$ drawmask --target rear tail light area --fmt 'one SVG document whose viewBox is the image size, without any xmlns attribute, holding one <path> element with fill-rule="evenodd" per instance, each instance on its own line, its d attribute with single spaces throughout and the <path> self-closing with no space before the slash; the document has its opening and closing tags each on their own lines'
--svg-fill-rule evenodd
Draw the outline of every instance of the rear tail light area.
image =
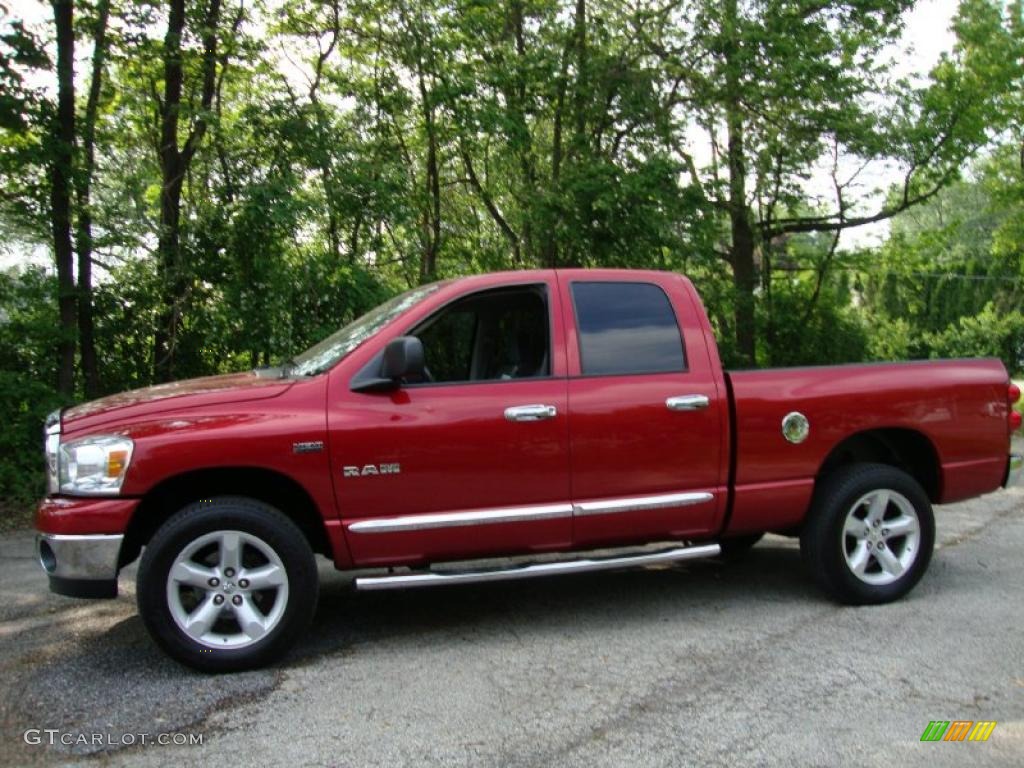
<svg viewBox="0 0 1024 768">
<path fill-rule="evenodd" d="M 1021 398 L 1021 388 L 1015 384 L 1009 383 L 1007 395 L 1010 408 L 1008 417 L 1010 430 L 1014 431 L 1020 428 L 1024 419 L 1020 411 L 1015 410 L 1013 407 Z"/>
</svg>

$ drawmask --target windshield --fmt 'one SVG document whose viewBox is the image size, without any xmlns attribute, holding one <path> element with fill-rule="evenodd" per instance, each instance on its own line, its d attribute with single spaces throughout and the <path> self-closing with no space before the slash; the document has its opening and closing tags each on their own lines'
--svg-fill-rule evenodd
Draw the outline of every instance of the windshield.
<svg viewBox="0 0 1024 768">
<path fill-rule="evenodd" d="M 444 283 L 438 282 L 415 288 L 397 296 L 371 310 L 322 341 L 297 356 L 286 364 L 287 374 L 297 376 L 309 376 L 318 374 L 330 368 L 390 321 L 441 287 Z"/>
</svg>

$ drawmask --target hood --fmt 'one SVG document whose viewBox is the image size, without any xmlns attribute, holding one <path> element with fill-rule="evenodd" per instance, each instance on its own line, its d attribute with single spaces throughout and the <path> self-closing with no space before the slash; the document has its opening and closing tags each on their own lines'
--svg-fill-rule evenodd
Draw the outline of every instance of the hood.
<svg viewBox="0 0 1024 768">
<path fill-rule="evenodd" d="M 294 384 L 294 380 L 266 376 L 254 371 L 198 378 L 147 387 L 116 394 L 67 408 L 62 415 L 62 431 L 71 431 L 119 420 L 193 407 L 270 398 L 281 394 Z"/>
</svg>

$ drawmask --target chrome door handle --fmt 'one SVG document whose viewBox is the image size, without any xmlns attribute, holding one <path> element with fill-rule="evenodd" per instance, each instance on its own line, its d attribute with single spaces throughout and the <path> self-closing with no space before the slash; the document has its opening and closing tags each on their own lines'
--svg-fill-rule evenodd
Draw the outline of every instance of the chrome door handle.
<svg viewBox="0 0 1024 768">
<path fill-rule="evenodd" d="M 703 409 L 708 407 L 710 403 L 709 397 L 705 395 L 693 394 L 689 395 L 676 396 L 667 398 L 665 402 L 668 409 L 674 411 L 689 411 Z"/>
<path fill-rule="evenodd" d="M 553 418 L 557 415 L 557 410 L 555 406 L 542 404 L 533 404 L 505 408 L 504 415 L 507 420 L 520 422 L 529 421 L 538 421 Z"/>
</svg>

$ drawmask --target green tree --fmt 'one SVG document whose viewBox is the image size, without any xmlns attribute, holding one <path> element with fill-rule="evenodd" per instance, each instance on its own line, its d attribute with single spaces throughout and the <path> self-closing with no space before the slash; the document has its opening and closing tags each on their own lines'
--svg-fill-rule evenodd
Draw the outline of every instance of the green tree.
<svg viewBox="0 0 1024 768">
<path fill-rule="evenodd" d="M 767 0 L 745 3 L 729 0 L 723 5 L 698 1 L 671 5 L 672 23 L 653 26 L 651 49 L 686 85 L 687 133 L 678 137 L 679 153 L 687 160 L 692 180 L 727 219 L 722 255 L 731 267 L 736 293 L 734 327 L 738 352 L 748 364 L 755 360 L 757 336 L 753 305 L 760 261 L 763 283 L 769 283 L 772 253 L 781 237 L 808 232 L 835 232 L 884 220 L 925 201 L 957 177 L 960 167 L 1007 124 L 1009 102 L 1021 77 L 1022 41 L 1016 31 L 1022 10 L 1019 1 L 1004 6 L 985 0 L 964 0 L 955 22 L 957 47 L 939 63 L 922 86 L 894 77 L 892 63 L 878 60 L 887 45 L 897 42 L 902 14 L 911 4 L 903 0 L 819 3 L 802 0 Z M 900 192 L 875 211 L 864 212 L 854 184 L 858 167 L 889 158 L 904 169 Z M 823 160 L 831 165 L 834 197 L 827 211 L 813 205 L 808 214 L 799 211 L 812 196 L 805 184 L 812 168 Z M 701 131 L 713 152 L 710 163 L 699 164 L 684 136 Z"/>
</svg>

